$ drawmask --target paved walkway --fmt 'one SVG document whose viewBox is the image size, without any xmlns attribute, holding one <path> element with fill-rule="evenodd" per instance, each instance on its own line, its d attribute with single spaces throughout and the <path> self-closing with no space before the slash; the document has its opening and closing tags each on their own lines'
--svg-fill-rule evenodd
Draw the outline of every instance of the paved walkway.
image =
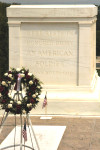
<svg viewBox="0 0 100 150">
<path fill-rule="evenodd" d="M 100 150 L 100 117 L 96 118 L 97 117 L 92 117 L 84 118 L 86 117 L 76 118 L 69 118 L 65 116 L 52 117 L 52 119 L 50 120 L 41 120 L 39 116 L 31 116 L 31 120 L 33 125 L 51 125 L 56 126 L 54 125 L 66 126 L 66 129 L 63 136 L 58 148 L 58 150 Z M 0 144 L 4 139 L 11 131 L 14 127 L 14 117 L 8 117 L 8 118 L 5 123 L 5 125 L 3 129 L 1 134 L 0 135 Z M 18 116 L 17 119 L 17 124 L 20 124 L 20 121 Z M 1 116 L 0 118 L 1 120 Z"/>
</svg>

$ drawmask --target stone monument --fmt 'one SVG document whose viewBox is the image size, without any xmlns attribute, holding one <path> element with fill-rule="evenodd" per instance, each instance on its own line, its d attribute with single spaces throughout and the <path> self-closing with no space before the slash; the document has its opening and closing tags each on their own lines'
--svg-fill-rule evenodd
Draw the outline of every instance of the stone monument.
<svg viewBox="0 0 100 150">
<path fill-rule="evenodd" d="M 99 90 L 98 83 L 99 85 L 99 80 L 98 76 L 96 72 L 96 23 L 97 7 L 94 5 L 13 5 L 7 8 L 7 13 L 9 29 L 9 66 L 19 68 L 23 66 L 30 69 L 32 73 L 36 75 L 43 83 L 43 94 L 40 96 L 43 97 L 45 91 L 49 92 L 48 93 L 48 99 L 53 100 L 76 100 L 74 99 L 81 100 L 92 100 L 99 99 Z"/>
</svg>

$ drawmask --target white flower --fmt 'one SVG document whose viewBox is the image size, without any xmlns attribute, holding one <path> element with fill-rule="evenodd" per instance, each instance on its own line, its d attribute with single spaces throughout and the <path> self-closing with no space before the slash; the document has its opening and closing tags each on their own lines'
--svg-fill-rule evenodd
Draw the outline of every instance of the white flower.
<svg viewBox="0 0 100 150">
<path fill-rule="evenodd" d="M 29 84 L 32 85 L 33 83 L 32 79 L 31 81 L 30 79 Z"/>
<path fill-rule="evenodd" d="M 8 104 L 8 108 L 12 108 L 12 104 Z"/>
<path fill-rule="evenodd" d="M 20 68 L 18 68 L 15 70 L 19 72 L 20 70 Z"/>
<path fill-rule="evenodd" d="M 29 76 L 32 76 L 32 73 L 28 73 Z"/>
<path fill-rule="evenodd" d="M 29 87 L 26 88 L 29 89 Z"/>
<path fill-rule="evenodd" d="M 28 108 L 32 106 L 32 104 L 30 103 L 28 104 L 27 105 Z"/>
<path fill-rule="evenodd" d="M 23 78 L 24 76 L 25 78 L 25 74 L 22 73 L 22 74 L 19 75 Z"/>
<path fill-rule="evenodd" d="M 30 106 L 30 104 L 27 104 L 28 109 Z"/>
<path fill-rule="evenodd" d="M 11 78 L 12 78 L 12 74 L 9 74 L 8 77 Z"/>
<path fill-rule="evenodd" d="M 31 96 L 34 98 L 37 96 L 34 94 Z"/>
<path fill-rule="evenodd" d="M 39 93 L 36 93 L 36 97 L 38 94 Z"/>
<path fill-rule="evenodd" d="M 37 88 L 42 88 L 39 86 L 37 86 Z"/>
<path fill-rule="evenodd" d="M 8 94 L 9 98 L 12 98 L 11 94 L 9 92 Z"/>
<path fill-rule="evenodd" d="M 10 101 L 10 104 L 14 103 L 12 102 L 14 101 Z"/>
<path fill-rule="evenodd" d="M 30 108 L 32 105 L 32 103 L 30 103 Z"/>
<path fill-rule="evenodd" d="M 11 80 L 14 80 L 13 76 L 12 78 L 11 76 Z"/>
<path fill-rule="evenodd" d="M 8 87 L 8 84 L 4 85 L 7 87 Z"/>
<path fill-rule="evenodd" d="M 8 84 L 12 83 L 10 82 L 12 81 L 8 81 Z"/>
<path fill-rule="evenodd" d="M 4 76 L 8 76 L 8 73 L 5 73 Z"/>
<path fill-rule="evenodd" d="M 1 111 L 2 107 L 0 104 L 0 109 Z"/>
<path fill-rule="evenodd" d="M 21 72 L 24 73 L 24 71 Z"/>
<path fill-rule="evenodd" d="M 0 97 L 2 97 L 2 94 L 0 92 Z"/>
<path fill-rule="evenodd" d="M 24 110 L 21 112 L 24 114 L 27 112 Z"/>
<path fill-rule="evenodd" d="M 23 91 L 19 91 L 20 95 L 22 92 Z"/>
<path fill-rule="evenodd" d="M 10 96 L 9 94 L 9 98 L 12 98 L 11 94 Z"/>
<path fill-rule="evenodd" d="M 21 105 L 21 101 L 18 101 L 17 104 L 20 105 Z"/>
<path fill-rule="evenodd" d="M 4 81 L 2 81 L 2 85 L 6 85 L 6 82 Z"/>
<path fill-rule="evenodd" d="M 25 100 L 28 100 L 27 96 L 26 98 L 25 96 Z"/>
</svg>

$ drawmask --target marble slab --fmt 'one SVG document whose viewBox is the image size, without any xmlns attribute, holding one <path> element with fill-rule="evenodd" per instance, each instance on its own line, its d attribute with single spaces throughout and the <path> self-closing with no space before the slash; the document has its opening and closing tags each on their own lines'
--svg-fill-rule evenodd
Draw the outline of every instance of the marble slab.
<svg viewBox="0 0 100 150">
<path fill-rule="evenodd" d="M 40 148 L 40 150 L 57 150 L 58 147 L 62 137 L 66 128 L 66 126 L 33 126 L 34 131 Z M 13 129 L 9 135 L 5 138 L 5 140 L 1 143 L 0 148 L 5 147 L 9 145 L 13 145 L 14 143 L 14 135 L 15 129 Z M 20 126 L 17 126 L 16 129 L 16 144 L 20 144 Z M 32 146 L 30 136 L 28 126 L 27 128 L 27 138 L 28 140 L 24 143 L 28 146 Z M 32 137 L 34 148 L 36 150 L 38 150 L 35 142 L 34 137 Z M 16 150 L 20 150 L 20 147 L 16 147 Z M 6 149 L 9 150 L 14 150 L 14 148 L 8 148 L 10 149 Z M 25 148 L 25 150 L 27 150 L 30 148 Z M 31 132 L 32 134 L 32 131 Z"/>
</svg>

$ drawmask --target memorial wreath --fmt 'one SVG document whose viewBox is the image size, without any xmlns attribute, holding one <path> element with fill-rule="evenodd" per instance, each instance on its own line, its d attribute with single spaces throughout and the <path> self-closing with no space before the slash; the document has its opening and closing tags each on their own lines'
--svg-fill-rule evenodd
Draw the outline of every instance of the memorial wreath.
<svg viewBox="0 0 100 150">
<path fill-rule="evenodd" d="M 32 73 L 30 73 L 28 69 L 23 68 L 19 69 L 20 68 L 14 69 L 16 68 L 12 68 L 11 70 L 4 74 L 3 79 L 1 79 L 0 84 L 0 103 L 3 110 L 4 108 L 6 112 L 10 112 L 14 114 L 22 114 L 29 113 L 32 109 L 33 107 L 34 109 L 39 101 L 39 96 L 41 93 L 41 88 L 42 90 L 41 83 Z M 24 90 L 24 94 L 23 92 Z"/>
</svg>

